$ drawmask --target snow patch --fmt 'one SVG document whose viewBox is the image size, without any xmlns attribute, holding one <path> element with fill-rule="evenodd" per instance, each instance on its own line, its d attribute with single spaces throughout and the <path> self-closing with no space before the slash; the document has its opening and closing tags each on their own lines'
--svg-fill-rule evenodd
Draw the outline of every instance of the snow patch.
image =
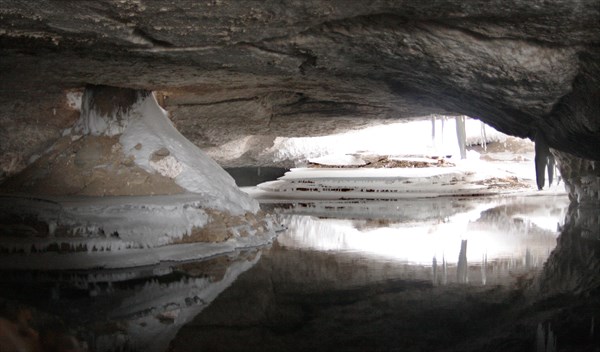
<svg viewBox="0 0 600 352">
<path fill-rule="evenodd" d="M 177 177 L 183 171 L 184 167 L 175 157 L 171 156 L 167 156 L 157 161 L 150 161 L 149 164 L 153 169 L 162 175 L 166 177 L 172 178 L 172 179 Z"/>
<path fill-rule="evenodd" d="M 323 165 L 340 166 L 361 166 L 366 164 L 365 160 L 361 158 L 354 155 L 349 155 L 328 155 L 316 158 L 312 158 L 308 159 L 309 162 Z"/>
<path fill-rule="evenodd" d="M 329 166 L 334 158 L 347 158 L 348 155 L 359 154 L 416 156 L 436 155 L 443 156 L 451 155 L 460 156 L 454 118 L 443 116 L 429 120 L 403 122 L 377 126 L 335 135 L 316 137 L 303 137 L 291 138 L 277 137 L 269 150 L 274 156 L 274 162 L 280 162 L 288 160 L 295 161 L 297 166 L 308 160 L 312 161 L 321 157 L 327 157 Z M 504 141 L 508 137 L 489 126 L 484 126 L 479 120 L 467 118 L 465 122 L 466 146 Z"/>
</svg>

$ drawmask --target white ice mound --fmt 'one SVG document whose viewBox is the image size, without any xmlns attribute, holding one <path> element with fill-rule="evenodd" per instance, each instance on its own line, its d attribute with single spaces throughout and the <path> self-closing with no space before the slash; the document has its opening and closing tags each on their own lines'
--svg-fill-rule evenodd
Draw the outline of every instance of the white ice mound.
<svg viewBox="0 0 600 352">
<path fill-rule="evenodd" d="M 259 210 L 258 203 L 246 194 L 239 190 L 232 177 L 202 151 L 177 131 L 168 117 L 168 113 L 159 106 L 153 94 L 137 93 L 132 104 L 124 104 L 119 108 L 106 112 L 94 104 L 92 96 L 84 96 L 81 117 L 76 130 L 84 134 L 116 136 L 120 134 L 120 142 L 126 155 L 133 156 L 136 165 L 151 173 L 158 173 L 173 179 L 175 183 L 188 191 L 202 195 L 205 207 L 228 212 L 233 215 L 240 215 L 248 211 L 255 213 Z"/>
<path fill-rule="evenodd" d="M 346 154 L 331 154 L 315 158 L 309 158 L 308 161 L 312 163 L 331 166 L 361 166 L 366 164 L 366 161 L 359 157 L 354 155 Z"/>
</svg>

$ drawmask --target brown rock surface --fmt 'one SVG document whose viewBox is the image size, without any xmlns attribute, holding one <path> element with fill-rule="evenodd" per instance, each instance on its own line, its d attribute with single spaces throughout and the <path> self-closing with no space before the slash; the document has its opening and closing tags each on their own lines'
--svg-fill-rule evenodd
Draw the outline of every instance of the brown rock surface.
<svg viewBox="0 0 600 352">
<path fill-rule="evenodd" d="M 104 196 L 167 194 L 184 193 L 184 189 L 177 185 L 173 180 L 158 173 L 150 173 L 135 165 L 132 160 L 123 153 L 117 137 L 95 136 L 88 135 L 75 140 L 70 136 L 61 137 L 51 148 L 48 153 L 43 155 L 30 165 L 21 173 L 9 179 L 0 186 L 0 192 L 7 193 L 24 193 L 42 195 L 71 195 Z"/>
</svg>

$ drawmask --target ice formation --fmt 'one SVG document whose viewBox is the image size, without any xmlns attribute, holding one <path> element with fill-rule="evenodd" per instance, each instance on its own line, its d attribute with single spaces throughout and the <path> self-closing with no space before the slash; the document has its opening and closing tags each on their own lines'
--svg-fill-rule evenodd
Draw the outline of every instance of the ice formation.
<svg viewBox="0 0 600 352">
<path fill-rule="evenodd" d="M 258 203 L 239 190 L 234 181 L 219 165 L 177 131 L 168 117 L 168 113 L 159 106 L 153 94 L 138 93 L 137 101 L 127 108 L 115 109 L 108 114 L 104 114 L 91 106 L 92 94 L 84 94 L 81 118 L 76 129 L 79 133 L 97 135 L 120 135 L 119 141 L 125 153 L 134 157 L 135 164 L 151 173 L 158 172 L 173 179 L 180 186 L 189 191 L 203 195 L 205 207 L 226 211 L 238 215 L 247 211 L 254 212 L 258 211 Z M 169 155 L 159 160 L 153 160 L 154 153 L 161 150 L 167 150 Z"/>
<path fill-rule="evenodd" d="M 520 180 L 511 172 L 494 167 L 485 167 L 480 163 L 469 163 L 454 167 L 402 168 L 355 169 L 321 168 L 299 168 L 293 169 L 275 181 L 271 181 L 260 184 L 255 188 L 244 189 L 259 199 L 274 199 L 287 197 L 293 199 L 385 199 L 494 194 L 521 191 L 530 187 L 529 182 Z"/>
<path fill-rule="evenodd" d="M 0 248 L 15 254 L 0 256 L 0 263 L 3 268 L 47 268 L 60 269 L 115 268 L 155 264 L 164 261 L 179 261 L 203 258 L 232 252 L 241 248 L 261 246 L 272 241 L 277 229 L 268 216 L 258 227 L 259 232 L 249 223 L 242 223 L 229 229 L 233 235 L 227 241 L 215 243 L 172 244 L 197 228 L 201 228 L 211 221 L 211 216 L 203 210 L 203 198 L 191 193 L 173 196 L 123 197 L 58 197 L 34 198 L 4 197 L 6 201 L 0 202 L 0 210 L 6 214 L 18 214 L 22 217 L 32 219 L 34 223 L 48 223 L 49 236 L 37 237 L 31 227 L 32 235 L 16 237 L 6 236 L 0 240 Z M 19 253 L 38 253 L 34 256 L 24 256 Z M 67 229 L 67 233 L 59 234 L 57 229 Z M 16 230 L 23 232 L 26 227 L 22 226 Z M 242 237 L 241 232 L 250 235 Z"/>
<path fill-rule="evenodd" d="M 15 188 L 4 196 L 0 205 L 4 232 L 9 235 L 0 239 L 0 248 L 9 254 L 0 258 L 5 267 L 51 267 L 57 269 L 102 267 L 113 268 L 152 264 L 166 260 L 187 260 L 228 253 L 243 247 L 263 245 L 270 242 L 275 234 L 275 226 L 270 217 L 260 213 L 258 203 L 239 189 L 229 174 L 177 131 L 151 92 L 100 86 L 88 86 L 83 94 L 80 119 L 73 128 L 65 131 L 65 136 L 49 149 L 40 165 L 32 165 L 30 173 L 15 181 Z M 108 193 L 106 189 L 118 189 L 120 180 L 126 180 L 128 193 Z M 14 193 L 27 191 L 36 182 L 36 197 Z M 77 95 L 69 92 L 68 100 L 76 107 Z M 153 183 L 154 177 L 163 177 L 159 183 Z M 25 259 L 22 254 L 37 253 Z M 168 186 L 172 191 L 161 194 Z"/>
</svg>

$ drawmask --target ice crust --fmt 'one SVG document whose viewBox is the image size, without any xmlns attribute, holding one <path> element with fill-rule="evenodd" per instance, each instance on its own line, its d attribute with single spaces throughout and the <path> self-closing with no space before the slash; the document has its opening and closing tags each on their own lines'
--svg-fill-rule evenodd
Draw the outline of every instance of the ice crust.
<svg viewBox="0 0 600 352">
<path fill-rule="evenodd" d="M 203 206 L 229 212 L 235 215 L 240 215 L 248 211 L 255 213 L 258 209 L 258 203 L 249 197 L 238 189 L 233 178 L 196 146 L 179 133 L 168 118 L 168 113 L 158 105 L 153 94 L 140 99 L 128 112 L 128 123 L 121 136 L 120 141 L 126 154 L 133 155 L 136 164 L 149 172 L 156 172 L 156 166 L 152 166 L 151 157 L 154 152 L 164 148 L 170 152 L 169 164 L 173 166 L 172 170 L 162 171 L 171 176 L 178 175 L 173 179 L 178 185 L 191 192 L 203 195 Z"/>
</svg>

